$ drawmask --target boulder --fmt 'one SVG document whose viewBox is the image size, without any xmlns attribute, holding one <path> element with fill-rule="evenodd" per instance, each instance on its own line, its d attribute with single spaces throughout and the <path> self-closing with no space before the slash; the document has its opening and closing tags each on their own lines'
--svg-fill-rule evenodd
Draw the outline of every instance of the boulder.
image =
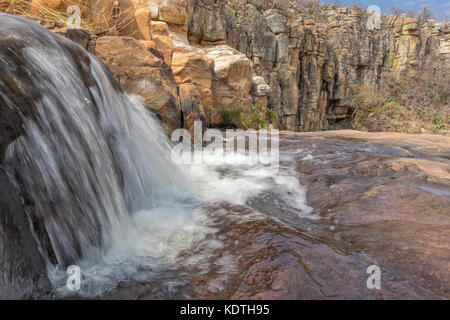
<svg viewBox="0 0 450 320">
<path fill-rule="evenodd" d="M 179 25 L 187 25 L 189 21 L 188 5 L 192 2 L 189 0 L 165 0 L 163 1 L 159 1 L 158 5 L 159 13 L 159 20 L 167 22 L 172 24 Z"/>
<path fill-rule="evenodd" d="M 170 131 L 181 127 L 181 113 L 176 83 L 171 68 L 165 63 L 163 55 L 157 50 L 152 48 L 148 48 L 136 39 L 125 37 L 106 36 L 98 38 L 93 46 L 93 51 L 109 68 L 126 93 L 131 94 L 137 94 L 142 96 L 144 105 L 156 112 L 162 121 L 166 123 Z"/>
<path fill-rule="evenodd" d="M 172 61 L 172 67 L 177 83 L 184 83 L 189 82 L 194 83 L 203 88 L 211 88 L 214 61 L 210 58 L 206 56 L 204 50 L 201 48 L 194 47 L 189 44 L 186 39 L 179 35 L 172 34 L 174 47 L 174 51 Z"/>
<path fill-rule="evenodd" d="M 162 21 L 152 21 L 151 26 L 151 32 L 152 36 L 169 36 L 169 29 L 167 23 Z"/>
<path fill-rule="evenodd" d="M 234 110 L 250 111 L 252 104 L 252 99 L 250 95 L 250 91 L 252 82 L 252 62 L 243 54 L 228 46 L 223 45 L 205 49 L 206 57 L 210 58 L 214 63 L 214 75 L 212 83 L 212 88 L 214 108 L 210 110 L 209 119 L 211 124 L 216 125 L 223 125 L 223 112 Z"/>
<path fill-rule="evenodd" d="M 118 21 L 117 26 L 120 36 L 126 36 L 144 40 L 151 40 L 151 11 L 149 7 L 143 5 L 137 0 L 119 0 L 117 6 L 118 11 L 119 9 Z"/>
</svg>

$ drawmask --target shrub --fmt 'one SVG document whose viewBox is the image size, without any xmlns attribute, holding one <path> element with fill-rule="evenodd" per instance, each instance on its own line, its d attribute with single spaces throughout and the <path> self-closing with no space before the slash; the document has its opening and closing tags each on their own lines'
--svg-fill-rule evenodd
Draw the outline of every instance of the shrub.
<svg viewBox="0 0 450 320">
<path fill-rule="evenodd" d="M 445 72 L 433 72 L 429 70 L 424 72 L 406 74 L 396 77 L 388 75 L 383 75 L 380 87 L 376 89 L 366 85 L 353 87 L 352 102 L 354 110 L 352 121 L 352 129 L 366 131 L 393 131 L 411 133 L 418 133 L 427 132 L 448 135 L 450 119 L 449 111 L 450 81 Z"/>
<path fill-rule="evenodd" d="M 269 122 L 266 120 L 274 120 L 278 119 L 278 116 L 274 110 L 267 108 L 262 105 L 258 103 L 258 104 L 252 106 L 249 113 L 248 113 L 241 109 L 231 110 L 223 112 L 223 119 L 225 126 L 228 126 L 245 129 L 260 129 L 269 127 Z"/>
</svg>

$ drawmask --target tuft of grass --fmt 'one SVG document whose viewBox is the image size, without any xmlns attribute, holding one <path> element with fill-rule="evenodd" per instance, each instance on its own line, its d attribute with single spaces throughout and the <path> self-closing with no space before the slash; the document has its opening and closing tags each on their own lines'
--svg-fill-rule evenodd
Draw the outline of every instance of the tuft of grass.
<svg viewBox="0 0 450 320">
<path fill-rule="evenodd" d="M 433 117 L 434 131 L 436 133 L 440 133 L 445 132 L 449 130 L 449 125 L 450 121 L 449 117 L 445 117 L 438 111 L 436 111 Z"/>
<path fill-rule="evenodd" d="M 136 6 L 125 8 L 119 8 L 117 0 L 101 0 L 97 1 L 83 0 L 62 0 L 60 4 L 56 7 L 53 5 L 51 0 L 45 0 L 34 2 L 32 6 L 32 0 L 0 0 L 0 11 L 32 18 L 38 18 L 55 22 L 60 25 L 67 26 L 67 23 L 72 14 L 67 13 L 67 8 L 72 5 L 79 6 L 81 13 L 80 28 L 91 34 L 113 35 L 125 30 L 134 22 L 134 14 L 136 10 L 146 5 L 143 1 Z M 53 4 L 58 2 L 53 1 Z"/>
</svg>

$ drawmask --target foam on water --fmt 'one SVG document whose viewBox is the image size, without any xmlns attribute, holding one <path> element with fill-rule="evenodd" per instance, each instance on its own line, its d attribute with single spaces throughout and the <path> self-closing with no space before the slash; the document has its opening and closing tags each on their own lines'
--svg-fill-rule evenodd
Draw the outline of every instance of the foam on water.
<svg viewBox="0 0 450 320">
<path fill-rule="evenodd" d="M 203 209 L 208 206 L 217 206 L 216 214 L 227 215 L 227 210 L 220 211 L 220 203 L 252 207 L 252 200 L 262 197 L 274 198 L 280 210 L 291 210 L 301 217 L 311 217 L 312 208 L 306 205 L 305 189 L 300 184 L 294 161 L 279 167 L 256 163 L 250 165 L 243 151 L 228 153 L 223 159 L 212 151 L 204 153 L 202 165 L 176 165 L 171 162 L 171 151 L 166 132 L 154 115 L 143 106 L 138 97 L 126 95 L 115 87 L 101 63 L 81 48 L 58 37 L 36 24 L 21 18 L 2 15 L 7 24 L 0 31 L 0 35 L 14 34 L 17 42 L 21 42 L 20 59 L 10 59 L 11 51 L 0 51 L 0 63 L 10 78 L 20 84 L 22 80 L 21 70 L 25 69 L 30 82 L 30 89 L 40 93 L 32 103 L 36 109 L 36 116 L 22 119 L 24 134 L 8 146 L 5 162 L 12 180 L 31 205 L 27 211 L 49 271 L 57 295 L 71 294 L 65 286 L 65 268 L 71 264 L 80 266 L 83 277 L 82 295 L 94 296 L 115 290 L 123 282 L 140 282 L 157 281 L 186 264 L 197 264 L 203 273 L 208 271 L 207 257 L 224 246 L 216 231 L 215 223 Z M 214 263 L 223 269 L 223 277 L 234 270 L 237 258 L 228 254 Z M 184 280 L 169 278 L 165 284 L 173 288 Z M 181 253 L 195 249 L 197 253 L 183 258 Z M 13 110 L 21 108 L 12 101 L 7 100 Z M 0 88 L 7 90 L 8 84 L 0 82 Z M 77 53 L 79 61 L 74 61 L 73 51 Z M 215 284 L 220 290 L 222 278 Z M 258 212 L 259 218 L 264 217 L 264 213 Z"/>
<path fill-rule="evenodd" d="M 281 200 L 287 203 L 297 210 L 299 216 L 306 217 L 310 215 L 313 209 L 306 204 L 306 189 L 300 184 L 298 173 L 294 170 L 295 166 L 295 162 L 290 162 L 288 166 L 276 166 L 268 164 L 256 163 L 251 163 L 243 150 L 223 155 L 212 151 L 205 151 L 203 154 L 203 163 L 200 165 L 192 165 L 185 170 L 193 183 L 194 189 L 199 199 L 209 202 L 225 202 L 242 205 L 248 205 L 249 200 L 269 192 L 274 194 Z"/>
</svg>

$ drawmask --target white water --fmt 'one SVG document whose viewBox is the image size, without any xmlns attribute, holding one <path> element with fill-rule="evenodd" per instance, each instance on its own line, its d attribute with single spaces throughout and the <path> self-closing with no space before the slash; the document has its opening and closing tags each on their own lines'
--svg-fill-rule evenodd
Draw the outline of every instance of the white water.
<svg viewBox="0 0 450 320">
<path fill-rule="evenodd" d="M 203 259 L 224 245 L 215 235 L 216 230 L 213 222 L 203 209 L 207 205 L 226 203 L 251 207 L 252 200 L 261 197 L 275 200 L 280 211 L 289 207 L 301 217 L 309 216 L 312 209 L 306 205 L 305 192 L 294 169 L 288 166 L 278 169 L 260 164 L 247 165 L 245 156 L 241 153 L 228 154 L 234 161 L 233 165 L 221 162 L 214 153 L 205 154 L 203 165 L 177 166 L 171 163 L 170 146 L 164 129 L 150 112 L 134 97 L 127 96 L 115 89 L 98 61 L 90 55 L 89 71 L 94 83 L 88 89 L 82 81 L 83 77 L 66 50 L 55 41 L 55 36 L 39 26 L 18 18 L 10 18 L 9 29 L 3 31 L 19 35 L 18 28 L 25 26 L 35 37 L 24 39 L 27 47 L 22 50 L 24 65 L 34 85 L 41 93 L 40 99 L 35 101 L 38 117 L 24 119 L 25 134 L 10 145 L 6 153 L 6 159 L 12 179 L 34 206 L 30 216 L 34 227 L 42 225 L 48 238 L 40 236 L 44 231 L 36 232 L 36 236 L 48 265 L 50 275 L 58 295 L 67 295 L 65 267 L 71 264 L 80 266 L 83 276 L 82 295 L 94 296 L 114 290 L 123 281 L 147 282 L 158 279 L 161 274 L 178 268 L 183 264 L 201 264 Z M 226 256 L 217 261 L 225 272 L 231 272 L 236 257 Z M 201 253 L 182 260 L 179 253 L 201 246 Z M 0 61 L 6 61 L 6 71 L 19 80 L 16 66 L 0 56 Z M 226 215 L 226 210 L 219 213 Z"/>
</svg>

